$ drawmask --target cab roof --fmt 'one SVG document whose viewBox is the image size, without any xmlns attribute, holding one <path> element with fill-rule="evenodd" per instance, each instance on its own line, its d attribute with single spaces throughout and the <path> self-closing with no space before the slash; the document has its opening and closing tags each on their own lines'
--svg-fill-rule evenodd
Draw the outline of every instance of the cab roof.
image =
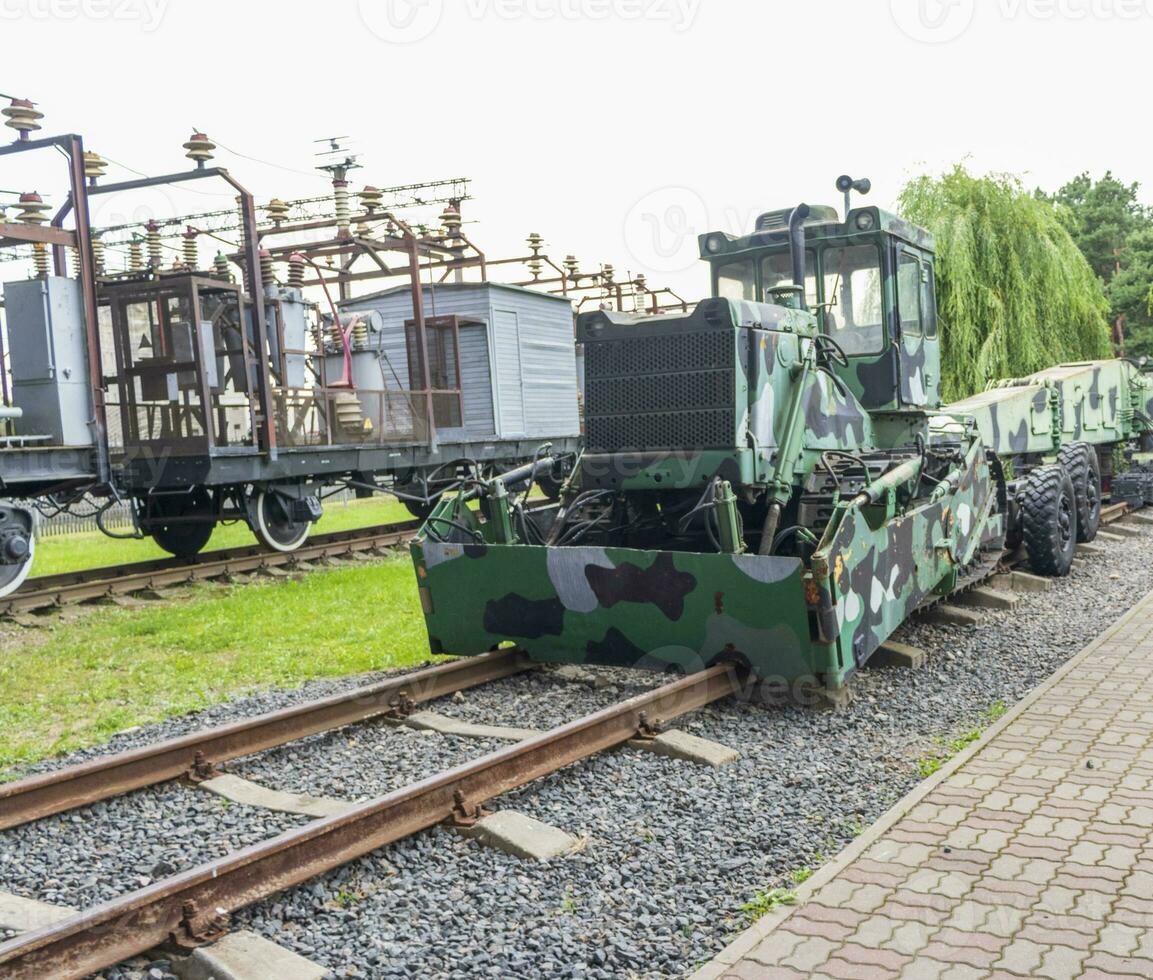
<svg viewBox="0 0 1153 980">
<path fill-rule="evenodd" d="M 810 216 L 804 223 L 807 241 L 811 243 L 827 239 L 839 239 L 875 234 L 878 230 L 927 251 L 935 252 L 935 241 L 932 234 L 895 214 L 876 207 L 864 207 L 851 210 L 846 221 L 840 222 L 837 210 L 829 206 L 813 206 Z M 751 235 L 736 237 L 723 232 L 712 232 L 699 236 L 701 258 L 711 260 L 749 250 L 788 244 L 788 221 L 792 208 L 764 213 L 757 220 L 756 229 Z"/>
</svg>

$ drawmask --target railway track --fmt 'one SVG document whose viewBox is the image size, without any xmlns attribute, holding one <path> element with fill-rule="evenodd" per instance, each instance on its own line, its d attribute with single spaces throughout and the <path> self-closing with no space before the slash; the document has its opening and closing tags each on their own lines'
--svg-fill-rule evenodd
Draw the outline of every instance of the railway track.
<svg viewBox="0 0 1153 980">
<path fill-rule="evenodd" d="M 331 559 L 366 554 L 403 544 L 421 525 L 417 520 L 316 535 L 297 550 L 288 554 L 267 550 L 258 544 L 204 553 L 193 559 L 158 559 L 123 565 L 102 567 L 29 579 L 21 589 L 0 600 L 0 616 L 105 599 L 196 582 Z"/>
<path fill-rule="evenodd" d="M 243 850 L 176 875 L 0 945 L 0 974 L 6 978 L 82 977 L 165 943 L 190 948 L 211 941 L 226 929 L 229 913 L 335 868 L 387 844 L 448 820 L 467 825 L 480 815 L 482 803 L 582 759 L 652 733 L 661 724 L 739 691 L 745 680 L 737 668 L 726 663 L 649 691 L 367 802 L 337 816 L 319 819 Z M 184 775 L 194 778 L 209 774 L 213 764 L 392 712 L 404 713 L 411 705 L 531 669 L 532 665 L 520 651 L 507 650 L 406 675 L 360 690 L 17 782 L 0 786 L 0 826 L 5 828 Z"/>
<path fill-rule="evenodd" d="M 119 897 L 60 922 L 0 944 L 0 976 L 18 978 L 81 977 L 166 943 L 189 949 L 213 940 L 226 930 L 230 913 L 340 866 L 385 845 L 445 821 L 467 825 L 480 815 L 483 803 L 570 764 L 652 732 L 663 723 L 740 691 L 746 680 L 732 665 L 721 665 L 658 688 L 368 801 Z M 374 685 L 0 786 L 0 831 L 177 778 L 197 781 L 214 776 L 218 765 L 313 735 L 384 717 L 402 719 L 418 705 L 536 668 L 521 651 L 504 650 L 391 678 Z M 1129 511 L 1124 504 L 1103 508 L 1102 523 L 1113 524 Z"/>
</svg>

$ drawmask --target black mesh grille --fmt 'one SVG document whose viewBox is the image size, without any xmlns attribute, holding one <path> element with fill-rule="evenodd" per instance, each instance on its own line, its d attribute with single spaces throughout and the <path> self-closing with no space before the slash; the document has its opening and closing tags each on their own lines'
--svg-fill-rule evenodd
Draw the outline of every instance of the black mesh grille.
<svg viewBox="0 0 1153 980">
<path fill-rule="evenodd" d="M 726 330 L 695 333 L 650 336 L 589 342 L 585 346 L 586 409 L 586 441 L 593 452 L 726 448 L 734 442 L 734 335 Z"/>
</svg>

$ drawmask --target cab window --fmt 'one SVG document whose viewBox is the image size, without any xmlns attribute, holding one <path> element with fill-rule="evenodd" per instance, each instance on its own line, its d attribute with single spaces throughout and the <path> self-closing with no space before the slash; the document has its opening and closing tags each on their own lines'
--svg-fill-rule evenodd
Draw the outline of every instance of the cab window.
<svg viewBox="0 0 1153 980">
<path fill-rule="evenodd" d="M 725 299 L 755 301 L 756 297 L 756 287 L 753 263 L 751 259 L 726 264 L 718 268 L 715 293 L 717 297 Z"/>
<path fill-rule="evenodd" d="M 792 284 L 793 275 L 791 254 L 786 251 L 767 255 L 762 262 L 762 279 L 763 301 L 770 302 L 772 298 L 769 291 L 774 287 L 783 284 Z M 815 253 L 810 250 L 806 252 L 806 303 L 812 309 L 818 303 Z"/>
<path fill-rule="evenodd" d="M 907 252 L 901 252 L 898 259 L 897 284 L 897 297 L 902 335 L 921 336 L 923 319 L 922 308 L 922 265 L 916 256 Z"/>
<path fill-rule="evenodd" d="M 924 333 L 927 338 L 935 338 L 937 334 L 937 322 L 934 269 L 931 263 L 925 262 L 924 267 L 924 274 L 922 278 L 922 314 L 924 326 Z"/>
<path fill-rule="evenodd" d="M 822 257 L 822 266 L 825 312 L 825 329 L 848 355 L 877 354 L 885 349 L 882 278 L 879 251 L 874 244 L 825 248 Z"/>
</svg>

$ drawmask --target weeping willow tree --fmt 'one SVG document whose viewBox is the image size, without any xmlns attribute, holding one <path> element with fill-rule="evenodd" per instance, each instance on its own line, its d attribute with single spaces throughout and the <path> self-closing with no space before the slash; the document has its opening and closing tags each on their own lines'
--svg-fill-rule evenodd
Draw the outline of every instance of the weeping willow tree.
<svg viewBox="0 0 1153 980">
<path fill-rule="evenodd" d="M 1018 377 L 1064 361 L 1110 356 L 1109 307 L 1102 285 L 1072 239 L 1056 206 L 1027 193 L 1016 178 L 1002 174 L 976 178 L 961 166 L 938 178 L 922 176 L 909 182 L 899 196 L 902 215 L 934 232 L 938 253 L 938 302 L 942 327 L 942 394 L 948 402 L 982 390 L 990 379 Z"/>
</svg>

